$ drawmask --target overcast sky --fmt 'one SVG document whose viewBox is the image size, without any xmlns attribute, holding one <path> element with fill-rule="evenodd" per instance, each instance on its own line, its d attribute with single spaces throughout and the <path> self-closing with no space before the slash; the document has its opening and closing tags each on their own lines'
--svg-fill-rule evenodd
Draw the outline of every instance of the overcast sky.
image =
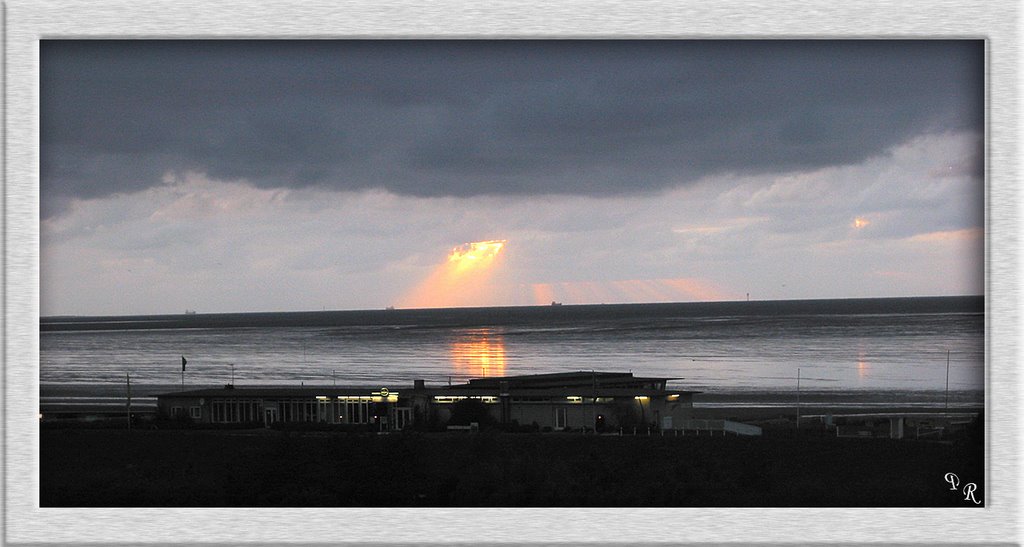
<svg viewBox="0 0 1024 547">
<path fill-rule="evenodd" d="M 543 41 L 395 41 L 289 42 L 43 41 L 41 47 L 41 313 L 47 315 L 352 309 L 420 306 L 723 300 L 927 295 L 982 294 L 984 231 L 984 50 L 982 41 Z M 501 253 L 488 267 L 420 298 L 455 246 L 484 240 L 505 240 Z"/>
</svg>

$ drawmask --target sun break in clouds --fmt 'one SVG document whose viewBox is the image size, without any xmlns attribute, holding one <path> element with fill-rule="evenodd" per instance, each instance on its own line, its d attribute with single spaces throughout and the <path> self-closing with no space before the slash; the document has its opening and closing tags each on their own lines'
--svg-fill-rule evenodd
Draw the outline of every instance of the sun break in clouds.
<svg viewBox="0 0 1024 547">
<path fill-rule="evenodd" d="M 507 242 L 503 240 L 492 240 L 466 243 L 452 249 L 444 263 L 438 266 L 428 278 L 400 302 L 401 307 L 425 308 L 477 306 L 493 305 L 495 288 L 491 283 L 494 271 L 499 265 L 498 259 Z"/>
</svg>

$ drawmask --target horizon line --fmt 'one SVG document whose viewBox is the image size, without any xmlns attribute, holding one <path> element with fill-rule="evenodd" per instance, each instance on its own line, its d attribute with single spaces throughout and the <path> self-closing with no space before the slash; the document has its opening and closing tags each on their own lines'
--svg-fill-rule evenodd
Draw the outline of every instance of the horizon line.
<svg viewBox="0 0 1024 547">
<path fill-rule="evenodd" d="M 224 315 L 273 314 L 314 314 L 331 313 L 406 312 L 410 311 L 425 312 L 457 310 L 514 309 L 572 307 L 576 308 L 591 306 L 635 306 L 729 304 L 795 302 L 804 302 L 834 300 L 852 301 L 859 300 L 937 299 L 942 298 L 985 298 L 986 294 L 960 294 L 954 295 L 877 296 L 859 297 L 829 297 L 811 298 L 724 300 L 706 300 L 662 302 L 571 303 L 554 302 L 550 304 L 469 306 L 435 307 L 418 308 L 414 307 L 402 308 L 391 306 L 380 308 L 354 308 L 348 309 L 233 311 L 201 312 L 189 309 L 184 312 L 176 313 L 161 312 L 153 313 L 102 315 L 69 314 L 39 315 L 40 320 L 52 320 L 74 318 L 94 319 L 132 317 L 180 317 L 201 315 L 206 316 Z"/>
</svg>

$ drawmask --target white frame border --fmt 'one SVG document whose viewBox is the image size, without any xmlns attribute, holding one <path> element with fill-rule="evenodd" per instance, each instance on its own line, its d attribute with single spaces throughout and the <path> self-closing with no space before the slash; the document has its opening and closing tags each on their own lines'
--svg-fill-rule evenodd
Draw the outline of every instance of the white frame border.
<svg viewBox="0 0 1024 547">
<path fill-rule="evenodd" d="M 11 543 L 269 543 L 463 542 L 760 543 L 1020 543 L 1021 438 L 1018 357 L 1017 199 L 1019 108 L 1019 6 L 1011 0 L 975 3 L 964 0 L 850 0 L 815 4 L 799 0 L 715 2 L 652 0 L 618 3 L 607 0 L 512 1 L 506 0 L 412 2 L 379 0 L 282 2 L 128 1 L 16 1 L 4 4 L 4 235 L 4 540 Z M 39 317 L 38 40 L 42 38 L 321 38 L 325 37 L 576 38 L 985 38 L 988 52 L 987 211 L 987 382 L 988 470 L 985 509 L 832 509 L 810 508 L 734 509 L 128 509 L 41 509 L 38 505 L 38 321 Z"/>
</svg>

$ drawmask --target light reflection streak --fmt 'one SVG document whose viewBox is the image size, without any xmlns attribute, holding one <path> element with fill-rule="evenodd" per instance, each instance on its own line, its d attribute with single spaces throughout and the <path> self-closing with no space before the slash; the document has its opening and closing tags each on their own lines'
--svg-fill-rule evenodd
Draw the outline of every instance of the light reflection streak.
<svg viewBox="0 0 1024 547">
<path fill-rule="evenodd" d="M 473 377 L 504 376 L 506 369 L 506 357 L 503 336 L 489 328 L 471 330 L 464 332 L 459 339 L 452 341 L 450 348 L 451 361 L 456 373 Z"/>
<path fill-rule="evenodd" d="M 857 366 L 858 376 L 861 381 L 867 378 L 870 372 L 871 365 L 867 360 L 864 350 L 859 350 L 858 355 Z"/>
</svg>

